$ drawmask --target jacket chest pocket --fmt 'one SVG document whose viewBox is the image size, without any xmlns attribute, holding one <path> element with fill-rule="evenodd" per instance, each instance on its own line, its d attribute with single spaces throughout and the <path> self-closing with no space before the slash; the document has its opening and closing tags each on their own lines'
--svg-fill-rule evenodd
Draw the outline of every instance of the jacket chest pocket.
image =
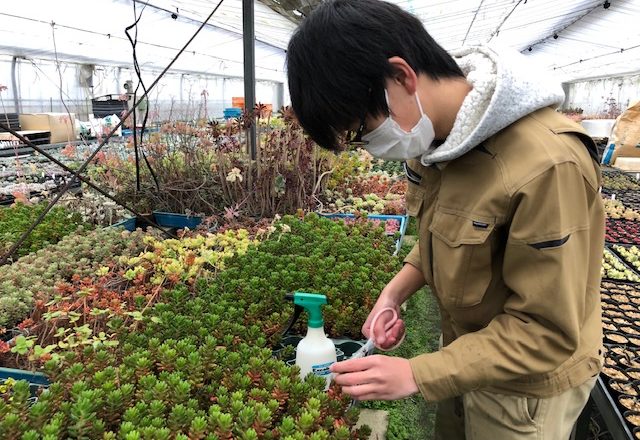
<svg viewBox="0 0 640 440">
<path fill-rule="evenodd" d="M 495 226 L 495 219 L 438 207 L 435 212 L 429 228 L 432 234 L 433 274 L 435 286 L 444 303 L 459 307 L 472 307 L 481 303 L 492 279 L 492 241 L 491 236 Z"/>
</svg>

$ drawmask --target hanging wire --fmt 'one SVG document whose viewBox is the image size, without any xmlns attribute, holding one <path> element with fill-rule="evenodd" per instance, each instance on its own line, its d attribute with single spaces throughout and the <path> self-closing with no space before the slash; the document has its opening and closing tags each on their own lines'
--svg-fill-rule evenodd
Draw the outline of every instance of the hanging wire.
<svg viewBox="0 0 640 440">
<path fill-rule="evenodd" d="M 158 191 L 160 189 L 157 177 L 151 166 L 143 149 L 138 144 L 142 145 L 144 133 L 149 113 L 148 102 L 148 98 L 142 98 L 146 100 L 146 107 L 140 134 L 140 143 L 138 143 L 137 136 L 137 112 L 134 111 L 132 116 L 133 124 L 132 132 L 134 145 L 134 150 L 136 174 L 136 188 L 139 193 L 141 189 L 140 180 L 140 166 L 139 153 L 141 153 Z M 125 33 L 132 47 L 132 51 L 134 70 L 138 79 L 138 83 L 133 93 L 133 100 L 135 103 L 139 88 L 142 87 L 146 97 L 147 91 L 143 81 L 140 68 L 137 57 L 138 24 L 146 7 L 146 3 L 138 15 L 136 9 L 136 2 L 133 2 L 134 23 L 125 28 Z M 134 37 L 132 39 L 130 32 L 131 29 L 135 29 Z"/>
<path fill-rule="evenodd" d="M 53 207 L 78 179 L 99 152 L 103 147 L 122 125 L 123 121 L 131 114 L 147 95 L 149 91 L 153 89 L 186 49 L 189 45 L 201 31 L 219 8 L 224 0 L 220 0 L 216 6 L 206 19 L 201 24 L 195 32 L 164 69 L 151 85 L 140 100 L 136 102 L 132 108 L 127 111 L 123 118 L 99 144 L 93 152 L 77 170 L 73 171 L 72 177 L 56 195 L 33 223 L 10 248 L 0 260 L 0 266 L 6 264 L 9 259 L 24 242 L 34 229 L 38 226 Z"/>
</svg>

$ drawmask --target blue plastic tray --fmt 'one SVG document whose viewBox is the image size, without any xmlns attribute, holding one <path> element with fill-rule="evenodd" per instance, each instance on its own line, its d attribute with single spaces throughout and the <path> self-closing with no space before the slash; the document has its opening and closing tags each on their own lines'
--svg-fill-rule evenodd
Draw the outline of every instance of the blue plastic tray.
<svg viewBox="0 0 640 440">
<path fill-rule="evenodd" d="M 47 377 L 42 373 L 33 372 L 25 370 L 16 369 L 0 367 L 0 384 L 8 379 L 12 379 L 16 381 L 24 380 L 28 382 L 29 384 L 32 397 L 36 397 L 39 388 L 48 388 L 50 383 Z"/>
<path fill-rule="evenodd" d="M 157 211 L 153 211 L 153 221 L 162 227 L 179 229 L 186 228 L 194 229 L 202 222 L 202 218 L 194 216 L 187 216 L 183 214 L 179 214 Z M 129 231 L 134 231 L 136 228 L 136 218 L 128 218 L 112 225 L 112 227 L 122 227 Z"/>
</svg>

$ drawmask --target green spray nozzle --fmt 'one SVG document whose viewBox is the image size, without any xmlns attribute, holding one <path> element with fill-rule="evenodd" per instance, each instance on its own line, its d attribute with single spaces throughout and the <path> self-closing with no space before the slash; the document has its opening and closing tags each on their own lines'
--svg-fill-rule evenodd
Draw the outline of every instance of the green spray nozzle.
<svg viewBox="0 0 640 440">
<path fill-rule="evenodd" d="M 323 326 L 323 321 L 321 307 L 327 303 L 327 299 L 325 295 L 311 293 L 295 292 L 296 293 L 286 295 L 286 298 L 293 301 L 296 308 L 301 307 L 307 310 L 309 315 L 308 326 L 314 328 L 319 328 Z"/>
</svg>

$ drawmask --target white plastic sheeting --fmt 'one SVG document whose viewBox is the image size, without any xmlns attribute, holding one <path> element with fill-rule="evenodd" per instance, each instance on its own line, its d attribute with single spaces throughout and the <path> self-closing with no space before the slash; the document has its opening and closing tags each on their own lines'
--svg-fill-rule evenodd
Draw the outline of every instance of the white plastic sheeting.
<svg viewBox="0 0 640 440">
<path fill-rule="evenodd" d="M 587 78 L 619 76 L 640 71 L 640 0 L 390 0 L 418 16 L 435 39 L 449 50 L 462 46 L 494 42 L 514 47 L 553 72 L 564 82 Z M 217 4 L 219 0 L 66 0 L 55 2 L 48 0 L 4 0 L 0 9 L 0 56 L 23 58 L 18 61 L 23 76 L 29 63 L 43 67 L 50 66 L 56 50 L 67 71 L 65 82 L 73 83 L 70 71 L 80 70 L 80 63 L 96 64 L 96 72 L 109 71 L 110 88 L 94 88 L 93 92 L 120 93 L 124 80 L 133 79 L 131 48 L 123 29 L 134 21 L 133 1 L 142 15 L 138 28 L 137 58 L 149 81 L 167 64 Z M 219 81 L 231 84 L 243 75 L 242 18 L 241 0 L 225 0 L 209 24 L 174 65 L 170 75 L 178 79 L 163 89 L 167 95 L 182 96 L 181 106 L 189 100 L 184 78 L 199 83 L 204 88 Z M 258 88 L 264 90 L 286 82 L 284 49 L 296 25 L 256 0 L 256 75 L 259 80 L 274 82 Z M 210 101 L 218 101 L 220 108 L 230 105 L 230 96 L 242 96 L 242 88 L 231 90 L 215 85 L 209 93 Z M 11 87 L 9 62 L 0 65 L 0 83 Z M 280 105 L 283 94 L 281 85 L 280 92 L 262 101 Z M 55 94 L 47 90 L 39 100 L 41 106 Z M 34 81 L 23 78 L 21 83 L 37 87 Z M 32 91 L 19 90 L 23 98 Z M 48 76 L 58 76 L 54 68 Z M 288 101 L 284 86 L 284 103 Z"/>
<path fill-rule="evenodd" d="M 597 76 L 609 76 L 617 74 L 640 71 L 640 0 L 609 0 L 610 7 L 604 8 L 605 0 L 394 0 L 397 4 L 420 17 L 428 31 L 447 49 L 454 49 L 464 45 L 494 42 L 514 47 L 555 73 L 564 81 Z"/>
<path fill-rule="evenodd" d="M 125 92 L 123 85 L 128 80 L 138 83 L 133 67 L 132 47 L 124 29 L 135 21 L 133 0 L 66 0 L 59 2 L 44 0 L 23 0 L 18 1 L 3 1 L 0 10 L 0 83 L 9 88 L 1 94 L 6 107 L 0 111 L 23 112 L 65 111 L 65 105 L 73 112 L 86 119 L 91 112 L 91 98 L 109 94 L 117 96 Z M 241 0 L 224 0 L 218 11 L 180 57 L 150 95 L 150 111 L 159 118 L 221 117 L 224 108 L 230 107 L 234 96 L 243 96 L 243 58 Z M 189 39 L 219 2 L 194 0 L 182 2 L 159 0 L 144 1 L 136 0 L 136 10 L 141 17 L 137 27 L 136 53 L 145 84 L 149 86 Z M 277 108 L 284 104 L 284 47 L 295 24 L 260 3 L 256 3 L 256 98 L 258 102 L 268 103 Z M 82 75 L 92 77 L 89 82 Z M 135 28 L 130 33 L 135 38 Z"/>
<path fill-rule="evenodd" d="M 3 1 L 0 10 L 0 54 L 52 59 L 56 49 L 59 59 L 106 65 L 130 66 L 132 62 L 132 48 L 124 32 L 126 27 L 134 22 L 133 2 L 129 0 L 65 0 L 61 3 L 47 0 L 22 0 L 18 1 Z M 209 6 L 200 8 L 202 16 L 193 13 L 186 8 L 178 8 L 177 19 L 172 19 L 170 10 L 175 11 L 174 2 L 158 0 L 158 7 L 153 0 L 147 6 L 143 1 L 136 2 L 138 13 L 142 12 L 142 17 L 138 24 L 137 57 L 142 68 L 162 69 L 166 66 L 215 6 L 217 2 L 198 2 Z M 171 69 L 176 72 L 199 73 L 239 78 L 243 73 L 242 28 L 233 20 L 232 11 L 240 7 L 240 0 L 225 0 L 210 23 L 196 38 Z M 267 14 L 279 24 L 289 23 L 289 29 L 275 34 L 282 36 L 263 42 L 265 29 L 261 26 L 256 34 L 256 75 L 257 79 L 284 81 L 284 46 L 295 25 L 263 5 L 257 4 L 256 23 L 267 20 Z"/>
</svg>

